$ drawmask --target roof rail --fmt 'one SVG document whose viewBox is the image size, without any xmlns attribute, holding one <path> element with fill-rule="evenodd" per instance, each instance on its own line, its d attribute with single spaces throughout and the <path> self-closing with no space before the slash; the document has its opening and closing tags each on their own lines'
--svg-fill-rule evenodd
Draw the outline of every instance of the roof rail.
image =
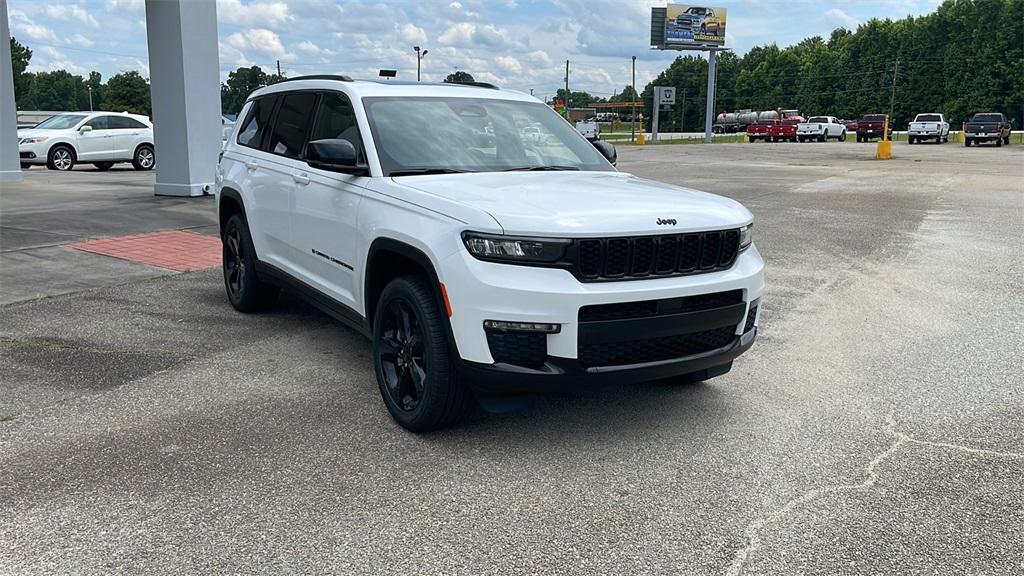
<svg viewBox="0 0 1024 576">
<path fill-rule="evenodd" d="M 471 86 L 491 89 L 500 90 L 499 87 L 491 83 L 482 82 L 474 81 L 446 81 L 443 83 L 450 84 L 454 84 Z"/>
<path fill-rule="evenodd" d="M 303 76 L 299 76 L 287 78 L 277 83 L 283 82 L 303 80 L 331 80 L 347 82 L 351 82 L 354 80 L 350 77 L 345 75 L 307 75 Z"/>
</svg>

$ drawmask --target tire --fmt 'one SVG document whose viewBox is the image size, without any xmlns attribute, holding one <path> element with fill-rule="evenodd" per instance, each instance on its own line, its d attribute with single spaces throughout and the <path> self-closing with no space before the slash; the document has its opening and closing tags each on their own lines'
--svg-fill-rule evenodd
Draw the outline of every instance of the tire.
<svg viewBox="0 0 1024 576">
<path fill-rule="evenodd" d="M 33 164 L 26 163 L 22 163 L 21 162 L 20 167 L 22 170 L 27 170 L 31 169 L 32 165 Z"/>
<path fill-rule="evenodd" d="M 264 283 L 257 277 L 255 266 L 257 259 L 246 221 L 240 213 L 230 218 L 224 228 L 222 239 L 222 267 L 224 275 L 225 288 L 229 302 L 236 310 L 246 313 L 254 312 L 268 308 L 274 303 L 279 292 L 278 288 Z"/>
<path fill-rule="evenodd" d="M 413 432 L 427 432 L 446 427 L 458 421 L 464 413 L 468 402 L 468 393 L 465 384 L 454 369 L 446 333 L 445 319 L 433 291 L 423 276 L 403 276 L 391 281 L 384 289 L 376 307 L 373 342 L 374 368 L 382 398 L 393 419 L 404 428 Z"/>
<path fill-rule="evenodd" d="M 964 145 L 966 147 L 970 147 L 972 143 L 972 141 L 970 138 L 966 138 L 965 136 Z"/>
<path fill-rule="evenodd" d="M 1008 136 L 1004 138 L 1004 144 L 1006 145 L 1010 145 L 1010 136 Z"/>
<path fill-rule="evenodd" d="M 47 168 L 52 170 L 65 171 L 69 171 L 73 169 L 76 160 L 74 150 L 66 145 L 57 145 L 50 149 L 47 158 Z"/>
<path fill-rule="evenodd" d="M 996 143 L 996 147 L 1002 147 L 1003 145 L 1003 138 L 999 137 L 998 137 L 995 142 Z"/>
<path fill-rule="evenodd" d="M 151 170 L 155 165 L 155 153 L 153 147 L 147 144 L 138 146 L 133 157 L 132 164 L 136 170 Z"/>
<path fill-rule="evenodd" d="M 840 133 L 841 134 L 837 137 L 837 141 L 841 142 L 845 142 L 847 137 L 845 130 Z"/>
<path fill-rule="evenodd" d="M 826 142 L 827 140 L 827 133 L 822 133 L 818 138 L 818 142 Z"/>
<path fill-rule="evenodd" d="M 112 162 L 98 162 L 94 163 L 95 168 L 101 171 L 106 171 L 110 170 L 114 163 Z"/>
</svg>

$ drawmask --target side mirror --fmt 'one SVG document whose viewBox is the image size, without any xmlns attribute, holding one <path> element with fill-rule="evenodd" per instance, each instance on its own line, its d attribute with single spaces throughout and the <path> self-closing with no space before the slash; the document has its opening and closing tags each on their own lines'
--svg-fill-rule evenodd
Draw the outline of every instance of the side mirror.
<svg viewBox="0 0 1024 576">
<path fill-rule="evenodd" d="M 592 143 L 595 148 L 614 166 L 617 162 L 617 153 L 614 145 L 604 141 L 598 140 L 594 140 Z"/>
<path fill-rule="evenodd" d="M 344 139 L 322 139 L 309 142 L 306 151 L 306 160 L 309 165 L 321 169 L 353 174 L 362 174 L 368 172 L 368 166 L 358 164 L 358 155 L 352 143 Z"/>
<path fill-rule="evenodd" d="M 79 128 L 79 132 L 84 134 L 84 133 L 92 131 L 94 129 L 90 126 L 88 125 L 84 125 Z"/>
</svg>

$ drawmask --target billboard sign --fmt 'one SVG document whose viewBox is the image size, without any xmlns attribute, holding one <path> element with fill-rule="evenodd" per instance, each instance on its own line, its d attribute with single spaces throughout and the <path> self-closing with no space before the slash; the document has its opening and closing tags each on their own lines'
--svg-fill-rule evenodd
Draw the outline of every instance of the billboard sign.
<svg viewBox="0 0 1024 576">
<path fill-rule="evenodd" d="M 675 105 L 675 87 L 655 87 L 655 92 L 656 90 L 659 105 Z"/>
<path fill-rule="evenodd" d="M 726 8 L 679 4 L 669 4 L 664 8 L 652 8 L 652 45 L 660 49 L 675 50 L 691 48 L 724 47 L 726 27 Z"/>
</svg>

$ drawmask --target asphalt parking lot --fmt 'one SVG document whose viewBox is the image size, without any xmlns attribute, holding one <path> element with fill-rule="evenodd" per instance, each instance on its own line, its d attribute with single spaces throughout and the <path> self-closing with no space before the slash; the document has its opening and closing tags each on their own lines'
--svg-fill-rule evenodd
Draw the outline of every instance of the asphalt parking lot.
<svg viewBox="0 0 1024 576">
<path fill-rule="evenodd" d="M 152 174 L 129 171 L 56 173 L 33 169 L 22 184 L 5 184 L 0 199 L 0 560 L 0 574 L 104 573 L 583 574 L 1001 574 L 1024 573 L 1024 259 L 1020 247 L 1024 218 L 1024 147 L 896 146 L 894 161 L 875 161 L 871 144 L 757 144 L 620 147 L 620 170 L 734 197 L 755 212 L 755 240 L 768 265 L 760 339 L 726 376 L 696 385 L 613 386 L 538 398 L 528 410 L 498 416 L 477 410 L 458 428 L 427 436 L 410 435 L 392 422 L 379 399 L 366 340 L 292 298 L 263 316 L 240 316 L 225 302 L 219 269 L 179 274 L 71 249 L 65 244 L 87 238 L 169 229 L 215 233 L 211 200 L 151 197 Z"/>
</svg>

